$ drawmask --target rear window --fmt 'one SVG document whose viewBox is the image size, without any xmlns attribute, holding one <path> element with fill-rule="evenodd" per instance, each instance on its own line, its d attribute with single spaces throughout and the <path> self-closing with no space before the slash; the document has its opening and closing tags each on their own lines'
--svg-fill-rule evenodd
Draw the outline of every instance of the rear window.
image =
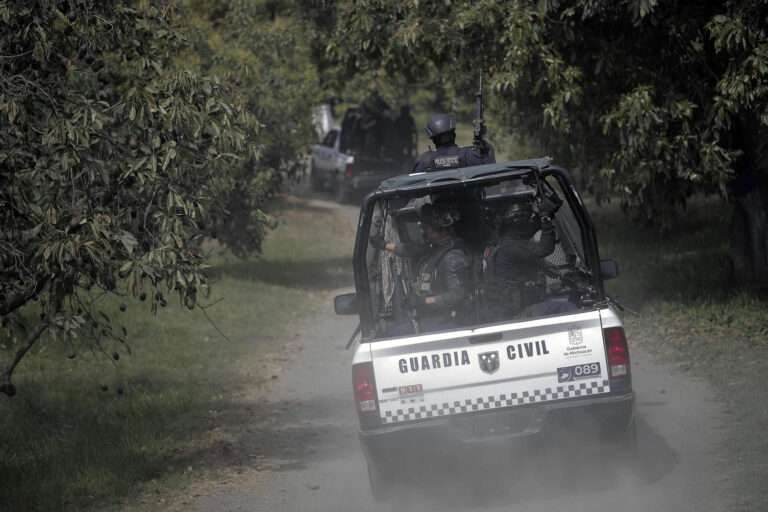
<svg viewBox="0 0 768 512">
<path fill-rule="evenodd" d="M 382 199 L 374 206 L 374 216 L 368 236 L 367 265 L 371 305 L 375 322 L 375 337 L 387 337 L 429 332 L 576 311 L 582 306 L 576 298 L 591 285 L 591 278 L 586 268 L 579 222 L 565 200 L 565 193 L 556 180 L 541 182 L 533 174 L 513 177 L 493 184 L 403 198 Z"/>
</svg>

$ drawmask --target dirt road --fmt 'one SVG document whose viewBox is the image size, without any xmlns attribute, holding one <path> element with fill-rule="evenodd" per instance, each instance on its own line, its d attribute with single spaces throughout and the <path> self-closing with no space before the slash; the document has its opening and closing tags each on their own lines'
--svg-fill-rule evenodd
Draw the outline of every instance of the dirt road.
<svg viewBox="0 0 768 512">
<path fill-rule="evenodd" d="M 714 511 L 727 509 L 727 469 L 717 456 L 724 422 L 722 414 L 706 385 L 669 367 L 656 364 L 642 349 L 642 339 L 631 339 L 639 428 L 639 457 L 630 467 L 588 451 L 556 446 L 535 453 L 504 455 L 494 460 L 454 460 L 450 466 L 429 467 L 404 490 L 393 507 L 374 504 L 369 491 L 365 464 L 357 438 L 357 422 L 350 393 L 350 354 L 343 347 L 356 322 L 351 318 L 333 316 L 330 295 L 327 311 L 304 322 L 303 334 L 294 344 L 291 357 L 263 399 L 261 417 L 245 435 L 260 436 L 264 441 L 253 444 L 263 448 L 246 464 L 230 476 L 195 487 L 174 508 L 210 512 L 239 511 L 315 511 L 319 512 L 396 510 L 571 511 Z M 352 227 L 357 213 L 349 206 L 339 210 Z M 265 408 L 270 419 L 263 419 Z"/>
</svg>

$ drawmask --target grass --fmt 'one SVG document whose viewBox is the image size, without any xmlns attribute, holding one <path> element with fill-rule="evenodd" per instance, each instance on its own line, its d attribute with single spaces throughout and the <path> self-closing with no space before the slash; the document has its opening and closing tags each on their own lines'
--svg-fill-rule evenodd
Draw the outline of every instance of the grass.
<svg viewBox="0 0 768 512">
<path fill-rule="evenodd" d="M 631 308 L 651 313 L 661 311 L 676 317 L 684 317 L 686 325 L 714 331 L 726 327 L 731 336 L 750 344 L 764 344 L 768 330 L 768 318 L 764 313 L 766 304 L 765 297 L 758 292 L 746 290 L 735 285 L 731 280 L 728 258 L 728 214 L 718 200 L 700 198 L 692 202 L 684 217 L 673 232 L 662 238 L 654 228 L 643 228 L 629 223 L 617 207 L 609 206 L 592 209 L 600 243 L 601 257 L 612 257 L 620 261 L 621 277 L 607 285 L 609 293 Z"/>
<path fill-rule="evenodd" d="M 731 463 L 723 467 L 721 476 L 730 480 L 732 490 L 730 511 L 768 510 L 768 488 L 764 485 L 765 461 L 768 457 L 768 438 L 760 434 L 768 425 L 768 399 L 764 393 L 768 362 L 768 300 L 763 292 L 736 287 L 729 278 L 727 239 L 729 212 L 718 200 L 698 199 L 692 203 L 676 229 L 663 239 L 651 228 L 639 228 L 629 223 L 617 208 L 612 206 L 592 208 L 600 242 L 601 257 L 613 257 L 621 263 L 621 276 L 607 284 L 609 293 L 640 314 L 625 314 L 624 318 L 630 342 L 641 345 L 659 357 L 676 363 L 682 372 L 691 372 L 708 380 L 713 390 L 720 396 L 725 415 L 724 442 L 721 455 Z"/>
<path fill-rule="evenodd" d="M 153 318 L 144 302 L 129 303 L 127 312 L 121 314 L 114 304 L 112 315 L 129 329 L 132 354 L 113 346 L 121 357 L 116 363 L 100 354 L 82 353 L 72 360 L 52 344 L 22 362 L 14 379 L 20 393 L 12 399 L 0 398 L 0 510 L 77 510 L 130 495 L 143 482 L 158 478 L 168 481 L 184 478 L 190 453 L 205 446 L 216 423 L 217 410 L 236 392 L 265 384 L 277 370 L 280 358 L 275 356 L 298 331 L 297 320 L 325 304 L 326 291 L 351 284 L 350 261 L 353 227 L 330 210 L 289 196 L 274 207 L 282 225 L 269 237 L 262 257 L 241 261 L 220 250 L 214 256 L 212 274 L 215 290 L 209 302 L 220 301 L 206 311 L 230 340 L 225 340 L 201 313 L 170 305 Z"/>
</svg>

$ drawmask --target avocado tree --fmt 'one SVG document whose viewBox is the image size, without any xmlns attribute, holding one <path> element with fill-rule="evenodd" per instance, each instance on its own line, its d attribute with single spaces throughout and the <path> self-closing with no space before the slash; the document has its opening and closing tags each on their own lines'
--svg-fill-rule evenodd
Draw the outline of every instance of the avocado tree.
<svg viewBox="0 0 768 512">
<path fill-rule="evenodd" d="M 212 74 L 235 86 L 241 104 L 257 116 L 261 128 L 257 134 L 261 150 L 256 158 L 241 161 L 238 184 L 228 198 L 228 214 L 217 234 L 219 241 L 225 244 L 236 254 L 242 256 L 259 250 L 269 221 L 260 207 L 287 178 L 298 176 L 305 165 L 302 155 L 313 138 L 309 113 L 319 92 L 315 69 L 309 60 L 309 48 L 304 39 L 306 34 L 301 23 L 294 16 L 282 16 L 290 12 L 288 3 L 268 0 L 251 2 L 211 0 L 186 0 L 185 15 L 195 29 L 191 36 L 190 60 L 198 61 L 197 68 L 206 74 Z"/>
<path fill-rule="evenodd" d="M 259 207 L 274 192 L 286 167 L 264 156 L 275 152 L 272 139 L 260 137 L 266 127 L 260 119 L 260 105 L 241 91 L 236 83 L 207 76 L 174 60 L 189 51 L 174 2 L 131 2 L 95 0 L 38 0 L 30 2 L 0 0 L 0 319 L 0 392 L 13 396 L 12 374 L 19 363 L 39 340 L 65 344 L 72 353 L 85 344 L 107 352 L 112 345 L 126 342 L 126 332 L 113 324 L 100 306 L 103 295 L 133 296 L 148 302 L 153 311 L 175 296 L 186 306 L 193 309 L 208 289 L 200 243 L 208 235 L 242 230 L 247 242 L 237 246 L 244 251 L 258 250 L 266 220 Z M 238 223 L 231 224 L 233 198 L 247 211 Z"/>
<path fill-rule="evenodd" d="M 470 81 L 479 70 L 489 75 L 496 95 L 492 107 L 513 132 L 535 139 L 549 152 L 588 175 L 599 199 L 617 197 L 639 217 L 664 229 L 670 226 L 689 196 L 696 191 L 717 192 L 736 204 L 731 234 L 734 271 L 740 281 L 768 285 L 768 162 L 765 142 L 768 124 L 768 5 L 755 0 L 735 0 L 723 2 L 658 2 L 654 0 L 573 0 L 494 0 L 438 2 L 337 1 L 336 31 L 328 49 L 344 73 L 381 68 L 391 73 L 404 69 L 426 69 L 424 62 L 432 63 L 451 81 L 471 92 Z"/>
</svg>

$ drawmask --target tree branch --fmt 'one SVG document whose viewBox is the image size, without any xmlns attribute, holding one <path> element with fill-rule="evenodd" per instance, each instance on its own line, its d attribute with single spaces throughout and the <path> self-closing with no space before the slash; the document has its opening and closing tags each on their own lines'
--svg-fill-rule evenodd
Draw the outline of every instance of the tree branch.
<svg viewBox="0 0 768 512">
<path fill-rule="evenodd" d="M 0 59 L 13 59 L 22 57 L 28 55 L 32 53 L 32 49 L 27 51 L 13 55 L 0 55 Z"/>
<path fill-rule="evenodd" d="M 34 287 L 26 293 L 22 293 L 13 297 L 6 302 L 0 302 L 0 316 L 4 316 L 9 314 L 21 307 L 37 296 L 41 292 L 48 280 L 47 277 L 37 282 Z"/>
<path fill-rule="evenodd" d="M 16 367 L 26 354 L 49 326 L 46 322 L 38 326 L 27 338 L 22 345 L 17 351 L 12 361 L 4 371 L 2 375 L 2 380 L 0 383 L 0 393 L 4 393 L 9 397 L 15 396 L 16 392 L 15 386 L 11 382 L 12 375 Z"/>
<path fill-rule="evenodd" d="M 231 343 L 231 339 L 224 334 L 224 333 L 212 319 L 208 314 L 205 307 L 201 306 L 202 305 L 197 304 L 197 306 L 201 311 L 209 323 L 219 334 L 223 338 L 227 341 Z"/>
</svg>

